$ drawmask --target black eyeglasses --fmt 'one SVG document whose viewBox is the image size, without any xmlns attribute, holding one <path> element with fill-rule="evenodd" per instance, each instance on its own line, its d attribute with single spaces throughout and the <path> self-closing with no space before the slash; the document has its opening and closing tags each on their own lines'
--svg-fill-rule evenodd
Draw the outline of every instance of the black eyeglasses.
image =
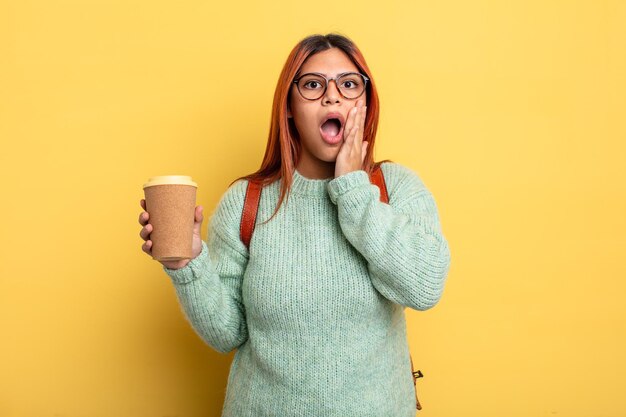
<svg viewBox="0 0 626 417">
<path fill-rule="evenodd" d="M 297 78 L 293 81 L 296 85 L 299 92 L 302 97 L 308 100 L 317 100 L 325 94 L 328 84 L 334 80 L 340 94 L 347 99 L 355 99 L 359 97 L 364 93 L 366 85 L 369 79 L 366 75 L 354 72 L 338 74 L 335 78 L 328 78 L 320 73 L 307 73 Z"/>
</svg>

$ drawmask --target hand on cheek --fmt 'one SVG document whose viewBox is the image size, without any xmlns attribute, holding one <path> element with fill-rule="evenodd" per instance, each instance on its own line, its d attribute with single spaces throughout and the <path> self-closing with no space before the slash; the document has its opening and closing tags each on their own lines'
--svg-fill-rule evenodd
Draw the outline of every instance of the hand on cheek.
<svg viewBox="0 0 626 417">
<path fill-rule="evenodd" d="M 364 161 L 367 149 L 368 142 L 363 141 L 363 134 L 365 122 L 366 111 L 366 107 L 363 100 L 358 100 L 355 107 L 350 110 L 344 129 L 343 138 L 343 143 L 338 154 L 335 166 L 335 178 L 353 171 L 360 170 Z"/>
</svg>

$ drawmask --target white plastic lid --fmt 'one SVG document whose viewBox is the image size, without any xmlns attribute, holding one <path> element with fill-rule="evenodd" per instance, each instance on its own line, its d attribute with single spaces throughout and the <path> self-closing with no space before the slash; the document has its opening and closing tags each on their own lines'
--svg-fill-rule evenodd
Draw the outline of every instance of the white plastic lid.
<svg viewBox="0 0 626 417">
<path fill-rule="evenodd" d="M 158 176 L 150 177 L 147 183 L 146 182 L 143 186 L 144 189 L 151 186 L 162 185 L 187 185 L 192 186 L 197 188 L 197 184 L 194 182 L 190 176 L 176 175 L 167 175 L 165 176 Z"/>
</svg>

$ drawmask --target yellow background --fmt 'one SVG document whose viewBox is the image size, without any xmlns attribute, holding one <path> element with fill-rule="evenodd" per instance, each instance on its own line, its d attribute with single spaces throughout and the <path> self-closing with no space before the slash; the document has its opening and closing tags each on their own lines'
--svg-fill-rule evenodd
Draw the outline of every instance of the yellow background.
<svg viewBox="0 0 626 417">
<path fill-rule="evenodd" d="M 143 184 L 150 176 L 177 173 L 191 176 L 199 183 L 198 202 L 210 213 L 231 180 L 258 168 L 265 148 L 273 93 L 280 69 L 292 47 L 306 34 L 338 31 L 353 38 L 364 52 L 379 88 L 382 107 L 376 159 L 389 158 L 416 170 L 435 196 L 453 259 L 442 302 L 427 313 L 407 310 L 412 355 L 425 377 L 417 382 L 425 417 L 625 416 L 626 279 L 626 126 L 626 1 L 357 1 L 335 2 L 84 1 L 2 0 L 0 4 L 0 175 L 2 186 L 0 225 L 0 417 L 81 416 L 219 416 L 232 354 L 220 355 L 203 343 L 183 317 L 171 283 L 158 264 L 142 252 L 138 220 Z"/>
</svg>

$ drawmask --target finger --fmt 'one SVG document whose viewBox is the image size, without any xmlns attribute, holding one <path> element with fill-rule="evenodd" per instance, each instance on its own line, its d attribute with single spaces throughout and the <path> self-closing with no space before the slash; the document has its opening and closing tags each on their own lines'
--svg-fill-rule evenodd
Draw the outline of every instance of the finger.
<svg viewBox="0 0 626 417">
<path fill-rule="evenodd" d="M 197 206 L 195 212 L 194 226 L 193 229 L 195 235 L 201 235 L 201 226 L 203 219 L 203 210 L 202 206 Z"/>
<path fill-rule="evenodd" d="M 144 240 L 148 240 L 151 232 L 152 232 L 152 225 L 150 224 L 148 224 L 142 228 L 139 234 L 142 239 Z"/>
<path fill-rule="evenodd" d="M 359 129 L 361 122 L 361 113 L 360 109 L 357 108 L 355 115 L 354 121 L 354 125 L 349 135 L 349 141 L 346 142 L 354 143 L 357 139 L 357 137 L 359 130 Z"/>
<path fill-rule="evenodd" d="M 140 202 L 141 207 L 145 210 L 146 210 L 146 208 L 145 199 L 141 199 Z"/>
<path fill-rule="evenodd" d="M 359 108 L 359 119 L 358 117 L 359 122 L 357 126 L 357 140 L 363 139 L 362 138 L 362 134 L 364 129 L 364 125 L 366 112 L 366 108 L 367 107 L 363 106 Z"/>
<path fill-rule="evenodd" d="M 367 106 L 365 106 L 362 108 L 361 125 L 361 130 L 364 131 L 365 124 L 367 113 Z"/>
<path fill-rule="evenodd" d="M 195 222 L 198 223 L 202 223 L 203 219 L 203 207 L 201 206 L 197 206 L 195 210 Z"/>
<path fill-rule="evenodd" d="M 357 108 L 355 107 L 351 109 L 350 110 L 348 114 L 348 119 L 344 128 L 344 139 L 348 137 L 349 136 L 354 125 L 354 119 L 356 114 Z"/>
<path fill-rule="evenodd" d="M 143 226 L 144 226 L 148 223 L 149 217 L 149 213 L 147 212 L 142 212 L 139 216 L 139 223 Z"/>
<path fill-rule="evenodd" d="M 358 120 L 359 114 L 358 107 L 354 107 L 351 111 L 353 113 L 352 118 L 351 128 L 346 137 L 346 143 L 352 143 L 354 140 L 354 136 L 358 127 L 359 119 Z"/>
<path fill-rule="evenodd" d="M 363 140 L 362 147 L 362 151 L 361 155 L 362 163 L 362 165 L 364 161 L 366 156 L 367 150 L 369 143 L 370 142 L 364 141 Z"/>
<path fill-rule="evenodd" d="M 357 146 L 358 145 L 362 144 L 365 123 L 366 113 L 366 108 L 364 105 L 360 110 L 360 116 L 359 121 L 358 130 L 355 138 Z"/>
<path fill-rule="evenodd" d="M 152 242 L 153 241 L 149 240 L 145 242 L 144 243 L 142 246 L 142 250 L 148 254 L 151 255 L 151 250 Z"/>
</svg>

